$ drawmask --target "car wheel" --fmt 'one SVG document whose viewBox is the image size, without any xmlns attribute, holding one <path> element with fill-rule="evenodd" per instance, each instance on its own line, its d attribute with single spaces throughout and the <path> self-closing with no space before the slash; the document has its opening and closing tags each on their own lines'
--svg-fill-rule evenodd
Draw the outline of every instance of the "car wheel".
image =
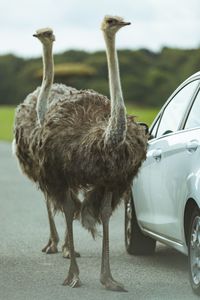
<svg viewBox="0 0 200 300">
<path fill-rule="evenodd" d="M 126 249 L 129 254 L 136 255 L 151 255 L 154 253 L 156 245 L 156 241 L 153 239 L 143 234 L 138 224 L 135 211 L 133 200 L 132 193 L 130 193 L 125 202 L 125 243 Z"/>
<path fill-rule="evenodd" d="M 189 243 L 188 247 L 189 257 L 188 255 L 189 263 L 189 273 L 191 285 L 193 289 L 193 290 L 196 294 L 200 295 L 200 211 L 196 209 L 193 214 L 191 220 L 189 234 Z"/>
</svg>

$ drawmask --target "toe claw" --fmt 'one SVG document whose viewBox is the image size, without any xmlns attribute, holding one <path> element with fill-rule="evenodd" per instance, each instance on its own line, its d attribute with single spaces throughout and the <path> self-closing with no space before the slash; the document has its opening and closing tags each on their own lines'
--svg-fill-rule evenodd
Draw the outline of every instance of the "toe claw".
<svg viewBox="0 0 200 300">
<path fill-rule="evenodd" d="M 45 246 L 42 250 L 42 252 L 46 252 L 47 247 Z"/>
<path fill-rule="evenodd" d="M 63 285 L 65 286 L 67 285 L 73 288 L 80 287 L 82 284 L 78 276 L 76 275 L 70 275 L 64 280 Z"/>
<path fill-rule="evenodd" d="M 53 245 L 49 246 L 46 250 L 46 253 L 49 254 L 53 254 L 58 252 L 57 246 Z"/>
<path fill-rule="evenodd" d="M 125 292 L 129 292 L 124 288 L 123 284 L 120 283 L 116 281 L 111 277 L 110 279 L 110 277 L 102 280 L 101 279 L 101 283 L 105 286 L 105 288 L 112 291 Z"/>
<path fill-rule="evenodd" d="M 57 246 L 58 245 L 53 242 L 49 241 L 47 245 L 42 249 L 42 252 L 45 252 L 47 254 L 53 254 L 58 252 Z"/>
</svg>

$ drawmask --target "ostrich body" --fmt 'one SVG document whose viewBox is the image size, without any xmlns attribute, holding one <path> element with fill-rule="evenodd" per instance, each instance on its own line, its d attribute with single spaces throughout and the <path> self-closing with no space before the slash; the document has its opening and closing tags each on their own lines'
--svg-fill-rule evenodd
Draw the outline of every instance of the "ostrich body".
<svg viewBox="0 0 200 300">
<path fill-rule="evenodd" d="M 85 91 L 73 92 L 63 100 L 50 107 L 46 113 L 40 136 L 39 146 L 35 148 L 38 153 L 40 163 L 39 174 L 39 187 L 47 193 L 55 208 L 64 212 L 69 235 L 70 265 L 68 275 L 63 284 L 75 287 L 80 286 L 79 271 L 75 256 L 73 237 L 73 217 L 78 211 L 71 192 L 81 188 L 86 190 L 85 199 L 82 205 L 81 216 L 83 225 L 95 235 L 95 226 L 99 221 L 103 226 L 103 239 L 101 272 L 100 281 L 109 290 L 124 291 L 123 285 L 115 281 L 111 274 L 109 260 L 109 220 L 113 210 L 117 207 L 123 194 L 130 186 L 132 180 L 146 156 L 147 139 L 144 128 L 133 121 L 132 117 L 126 116 L 126 111 L 121 90 L 117 56 L 115 48 L 115 34 L 122 27 L 129 24 L 118 17 L 105 17 L 102 26 L 107 48 L 111 102 L 106 97 L 91 91 Z"/>
<path fill-rule="evenodd" d="M 71 93 L 76 91 L 76 89 L 60 84 L 53 84 L 54 70 L 52 51 L 53 42 L 55 38 L 51 29 L 49 28 L 44 28 L 37 31 L 33 36 L 37 37 L 41 42 L 43 46 L 43 78 L 41 87 L 38 88 L 32 93 L 27 96 L 23 103 L 18 106 L 16 112 L 15 117 L 14 132 L 15 138 L 13 142 L 13 153 L 17 156 L 20 167 L 23 173 L 30 179 L 38 184 L 38 179 L 39 161 L 35 147 L 39 147 L 39 144 L 42 123 L 43 123 L 46 112 L 50 106 L 55 105 L 56 101 L 61 100 Z M 57 246 L 59 239 L 54 220 L 54 216 L 48 195 L 45 193 L 46 202 L 50 229 L 50 237 L 47 244 L 42 251 L 48 253 L 57 253 Z M 67 243 L 67 234 L 63 248 L 63 256 L 68 258 L 69 254 Z M 78 252 L 76 256 L 79 256 Z"/>
</svg>

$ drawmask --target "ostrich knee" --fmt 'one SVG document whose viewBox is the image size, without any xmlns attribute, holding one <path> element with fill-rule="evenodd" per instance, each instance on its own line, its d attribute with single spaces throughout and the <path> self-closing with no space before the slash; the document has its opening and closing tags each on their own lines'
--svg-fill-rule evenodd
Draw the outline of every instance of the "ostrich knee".
<svg viewBox="0 0 200 300">
<path fill-rule="evenodd" d="M 65 236 L 65 240 L 63 245 L 62 246 L 62 250 L 63 256 L 64 258 L 68 258 L 69 260 L 70 256 L 69 243 L 69 237 L 67 229 L 66 228 Z M 81 256 L 79 252 L 75 251 L 75 255 L 76 257 L 80 257 Z"/>
</svg>

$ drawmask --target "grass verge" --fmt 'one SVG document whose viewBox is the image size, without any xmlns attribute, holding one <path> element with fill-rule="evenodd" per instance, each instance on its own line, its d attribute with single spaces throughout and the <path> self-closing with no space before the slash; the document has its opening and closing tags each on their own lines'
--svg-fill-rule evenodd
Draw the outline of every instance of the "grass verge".
<svg viewBox="0 0 200 300">
<path fill-rule="evenodd" d="M 12 141 L 13 135 L 13 126 L 15 110 L 15 107 L 11 106 L 0 106 L 0 140 L 8 141 Z M 158 111 L 158 109 L 156 108 L 146 108 L 136 107 L 129 105 L 128 104 L 127 109 L 128 113 L 137 117 L 135 121 L 139 121 L 144 122 L 150 126 L 152 122 Z"/>
</svg>

